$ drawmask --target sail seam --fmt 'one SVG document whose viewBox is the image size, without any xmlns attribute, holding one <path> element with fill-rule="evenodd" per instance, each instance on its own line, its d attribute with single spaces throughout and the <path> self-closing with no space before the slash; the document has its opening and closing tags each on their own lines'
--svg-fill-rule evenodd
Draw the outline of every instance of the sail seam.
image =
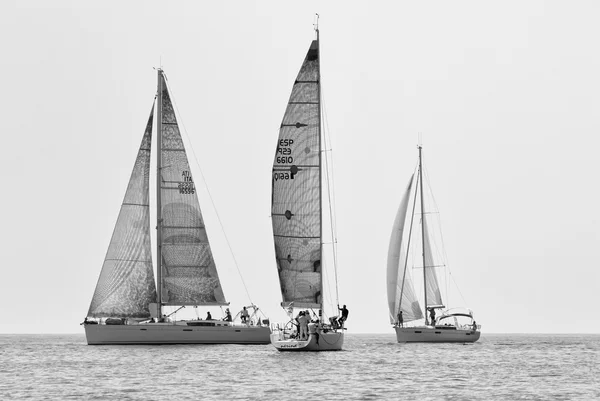
<svg viewBox="0 0 600 401">
<path fill-rule="evenodd" d="M 287 238 L 307 239 L 318 239 L 321 237 L 317 236 L 288 236 L 284 235 L 274 234 L 274 237 Z"/>
<path fill-rule="evenodd" d="M 200 226 L 168 226 L 164 225 L 161 227 L 165 228 L 176 229 L 202 229 L 206 227 L 204 225 Z"/>
<path fill-rule="evenodd" d="M 320 167 L 317 165 L 293 165 L 299 168 L 315 168 Z M 286 171 L 290 169 L 286 166 L 294 166 L 292 165 L 284 165 L 287 167 L 281 167 L 273 168 L 273 171 Z"/>
<path fill-rule="evenodd" d="M 171 187 L 161 186 L 161 189 L 168 190 L 175 190 L 179 191 L 180 189 L 177 187 Z"/>
<path fill-rule="evenodd" d="M 194 269 L 201 268 L 206 268 L 210 267 L 211 264 L 203 265 L 176 265 L 172 264 L 174 265 L 162 265 L 168 269 L 171 268 L 196 268 Z"/>
</svg>

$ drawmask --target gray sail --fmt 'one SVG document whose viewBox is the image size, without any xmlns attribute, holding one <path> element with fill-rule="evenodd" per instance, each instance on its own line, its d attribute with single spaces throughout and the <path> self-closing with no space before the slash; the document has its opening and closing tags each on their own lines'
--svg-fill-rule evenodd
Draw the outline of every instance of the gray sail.
<svg viewBox="0 0 600 401">
<path fill-rule="evenodd" d="M 387 284 L 388 304 L 390 315 L 390 323 L 396 323 L 399 312 L 402 311 L 403 315 L 403 321 L 407 322 L 423 318 L 423 314 L 419 304 L 410 272 L 406 265 L 406 255 L 403 242 L 404 233 L 409 234 L 410 224 L 408 221 L 409 229 L 405 229 L 407 213 L 413 180 L 412 176 L 402 198 L 400 206 L 395 219 L 389 244 L 387 268 Z"/>
<path fill-rule="evenodd" d="M 88 312 L 88 317 L 137 317 L 142 318 L 151 316 L 147 305 L 156 302 L 156 290 L 153 272 L 151 250 L 149 208 L 149 181 L 153 108 L 148 121 L 126 192 L 91 303 Z"/>
<path fill-rule="evenodd" d="M 311 44 L 294 84 L 280 128 L 272 174 L 272 221 L 276 260 L 282 296 L 284 305 L 292 303 L 296 307 L 319 308 L 321 301 L 322 276 L 321 263 L 320 143 L 319 55 L 318 40 L 314 40 Z"/>
<path fill-rule="evenodd" d="M 438 266 L 435 261 L 432 253 L 432 249 L 428 229 L 427 220 L 423 214 L 422 223 L 422 228 L 424 231 L 425 244 L 424 242 L 426 287 L 427 295 L 427 303 L 426 307 L 444 307 L 442 299 L 438 280 L 436 270 Z"/>
<path fill-rule="evenodd" d="M 162 288 L 161 292 L 162 304 L 169 305 L 222 305 L 226 303 L 212 254 L 193 179 L 169 94 L 162 74 L 162 95 L 161 164 L 160 179 L 162 206 L 160 213 L 162 233 L 162 260 L 160 261 Z"/>
</svg>

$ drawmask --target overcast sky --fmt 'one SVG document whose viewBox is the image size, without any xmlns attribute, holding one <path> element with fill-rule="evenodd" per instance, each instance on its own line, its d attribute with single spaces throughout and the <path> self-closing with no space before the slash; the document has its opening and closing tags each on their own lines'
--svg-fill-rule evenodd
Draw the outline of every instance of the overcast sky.
<svg viewBox="0 0 600 401">
<path fill-rule="evenodd" d="M 235 310 L 249 301 L 200 177 L 202 171 L 251 297 L 274 321 L 282 320 L 270 218 L 271 172 L 278 130 L 295 77 L 313 37 L 314 13 L 320 13 L 322 84 L 328 132 L 332 139 L 338 224 L 340 301 L 350 308 L 349 330 L 394 334 L 387 320 L 386 265 L 389 237 L 403 191 L 417 160 L 416 144 L 421 135 L 426 166 L 440 212 L 449 267 L 463 297 L 450 297 L 449 306 L 470 306 L 484 333 L 539 332 L 600 333 L 600 320 L 595 317 L 599 296 L 600 201 L 598 152 L 600 125 L 600 4 L 593 1 L 514 1 L 264 2 L 129 1 L 125 2 L 3 1 L 0 14 L 2 150 L 2 276 L 0 280 L 1 333 L 83 332 L 78 324 L 86 316 L 156 90 L 156 66 L 164 67 L 177 108 L 204 214 L 225 295 Z"/>
</svg>

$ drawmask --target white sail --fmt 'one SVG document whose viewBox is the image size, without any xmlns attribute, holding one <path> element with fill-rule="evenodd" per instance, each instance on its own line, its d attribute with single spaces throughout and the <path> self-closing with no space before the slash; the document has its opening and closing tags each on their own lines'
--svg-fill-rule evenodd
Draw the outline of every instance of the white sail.
<svg viewBox="0 0 600 401">
<path fill-rule="evenodd" d="M 405 192 L 395 219 L 389 244 L 387 268 L 387 284 L 388 302 L 391 324 L 396 322 L 399 311 L 403 311 L 403 320 L 406 322 L 423 318 L 422 311 L 418 301 L 410 273 L 407 268 L 406 263 L 406 256 L 403 243 L 403 235 L 405 231 L 407 212 L 412 186 L 414 175 L 411 178 Z"/>
<path fill-rule="evenodd" d="M 162 205 L 160 213 L 161 218 L 162 258 L 159 262 L 161 273 L 161 303 L 168 305 L 222 305 L 226 303 L 212 254 L 194 183 L 172 104 L 163 76 L 161 74 L 162 86 L 161 153 L 160 186 Z"/>
<path fill-rule="evenodd" d="M 438 230 L 430 230 L 429 220 L 432 207 L 426 205 L 423 180 L 422 146 L 418 146 L 419 154 L 419 161 L 415 192 L 411 193 L 414 175 L 412 177 L 402 199 L 394 224 L 389 246 L 387 273 L 388 301 L 390 320 L 394 325 L 398 342 L 428 342 L 435 343 L 456 342 L 471 343 L 477 341 L 480 336 L 479 326 L 476 325 L 470 310 L 466 313 L 446 310 L 436 313 L 436 309 L 446 308 L 443 303 L 436 268 L 443 265 L 441 255 L 432 247 L 438 240 Z M 416 279 L 422 278 L 423 286 L 418 295 L 424 298 L 423 306 L 427 309 L 422 310 L 418 303 L 410 272 L 411 268 L 417 268 L 419 273 Z M 412 254 L 410 269 L 407 268 L 409 258 L 404 253 L 403 235 L 408 235 L 405 247 L 410 249 Z M 402 315 L 402 323 L 422 319 L 426 313 L 424 324 L 398 324 L 400 311 Z M 415 217 L 420 220 L 420 227 L 416 224 Z M 410 221 L 406 222 L 408 214 Z M 466 322 L 459 320 L 466 318 Z"/>
<path fill-rule="evenodd" d="M 444 307 L 438 282 L 436 270 L 438 266 L 435 261 L 432 252 L 431 242 L 430 239 L 425 216 L 423 214 L 422 223 L 422 227 L 424 231 L 424 237 L 425 241 L 424 245 L 425 259 L 425 272 L 426 280 L 427 302 L 426 307 Z"/>
<path fill-rule="evenodd" d="M 148 305 L 156 301 L 156 290 L 152 265 L 150 231 L 149 208 L 149 180 L 152 124 L 154 108 L 153 106 L 143 137 L 125 195 L 91 303 L 87 317 L 136 317 L 141 318 L 150 316 Z"/>
</svg>

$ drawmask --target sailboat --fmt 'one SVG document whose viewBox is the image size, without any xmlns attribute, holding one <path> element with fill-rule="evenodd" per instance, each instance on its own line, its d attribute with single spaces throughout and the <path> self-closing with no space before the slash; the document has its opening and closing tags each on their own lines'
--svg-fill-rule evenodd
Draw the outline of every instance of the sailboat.
<svg viewBox="0 0 600 401">
<path fill-rule="evenodd" d="M 423 182 L 422 147 L 418 145 L 419 161 L 416 182 L 413 174 L 405 191 L 394 223 L 389 245 L 387 269 L 387 287 L 390 322 L 395 329 L 398 342 L 459 342 L 468 343 L 477 341 L 480 337 L 480 326 L 475 322 L 472 310 L 465 308 L 446 309 L 442 299 L 436 271 L 438 266 L 433 255 L 424 197 Z M 403 237 L 407 236 L 406 248 L 410 250 L 411 242 L 418 233 L 413 230 L 416 216 L 420 217 L 420 252 L 415 252 L 422 256 L 423 283 L 424 291 L 423 301 L 427 312 L 424 316 L 414 285 L 408 262 L 408 252 L 405 252 Z M 424 324 L 412 325 L 412 322 L 424 320 Z M 414 214 L 418 203 L 420 208 L 420 213 Z M 441 310 L 440 314 L 436 316 L 436 310 Z"/>
<path fill-rule="evenodd" d="M 212 253 L 189 164 L 162 68 L 158 70 L 158 91 L 146 127 L 116 224 L 86 318 L 83 323 L 88 345 L 122 344 L 268 344 L 270 333 L 267 321 L 261 320 L 255 305 L 249 305 L 254 313 L 240 325 L 227 310 L 226 320 L 200 319 L 177 320 L 171 317 L 184 307 L 212 306 L 219 307 L 227 306 Z M 149 185 L 152 128 L 155 106 L 157 113 L 157 138 L 156 142 L 157 164 L 156 206 L 157 210 L 157 284 L 155 285 L 151 252 Z M 171 314 L 168 309 L 179 308 Z"/>
<path fill-rule="evenodd" d="M 316 39 L 312 41 L 294 84 L 280 128 L 272 174 L 272 223 L 277 267 L 283 301 L 281 305 L 288 313 L 290 321 L 283 325 L 274 327 L 270 342 L 280 351 L 330 351 L 342 349 L 345 329 L 336 317 L 331 317 L 328 322 L 324 322 L 323 285 L 323 187 L 323 151 L 321 127 L 321 98 L 319 32 L 316 26 Z M 307 336 L 302 331 L 302 319 L 310 320 Z M 295 317 L 299 320 L 297 328 Z"/>
</svg>

